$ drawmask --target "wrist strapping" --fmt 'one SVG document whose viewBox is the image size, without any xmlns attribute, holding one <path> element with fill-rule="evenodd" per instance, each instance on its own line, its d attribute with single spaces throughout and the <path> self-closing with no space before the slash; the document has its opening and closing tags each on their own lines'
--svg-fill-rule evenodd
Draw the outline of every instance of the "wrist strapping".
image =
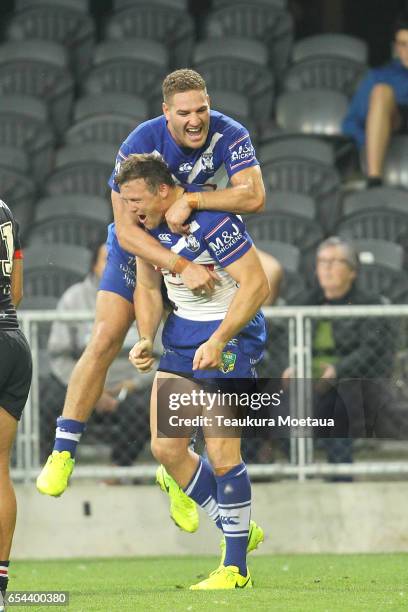
<svg viewBox="0 0 408 612">
<path fill-rule="evenodd" d="M 192 209 L 197 210 L 198 210 L 202 209 L 203 205 L 203 200 L 201 192 L 188 192 L 190 193 L 186 193 L 186 197 L 187 201 Z"/>
</svg>

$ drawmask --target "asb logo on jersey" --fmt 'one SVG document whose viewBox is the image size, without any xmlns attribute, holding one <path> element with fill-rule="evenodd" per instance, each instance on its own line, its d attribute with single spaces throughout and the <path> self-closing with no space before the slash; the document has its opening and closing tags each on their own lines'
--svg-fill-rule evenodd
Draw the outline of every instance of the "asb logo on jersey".
<svg viewBox="0 0 408 612">
<path fill-rule="evenodd" d="M 255 156 L 255 151 L 253 146 L 249 140 L 242 145 L 240 145 L 237 149 L 232 152 L 231 158 L 231 162 L 235 162 L 240 161 L 247 160 Z"/>
<path fill-rule="evenodd" d="M 186 247 L 188 249 L 193 252 L 194 252 L 198 251 L 200 247 L 200 243 L 197 238 L 194 235 L 190 234 L 189 235 L 185 237 Z"/>
<path fill-rule="evenodd" d="M 235 244 L 240 241 L 243 237 L 242 233 L 239 228 L 235 223 L 232 223 L 232 231 L 223 231 L 220 235 L 216 237 L 214 242 L 210 242 L 209 245 L 214 252 L 216 256 L 219 256 L 226 252 Z"/>
</svg>

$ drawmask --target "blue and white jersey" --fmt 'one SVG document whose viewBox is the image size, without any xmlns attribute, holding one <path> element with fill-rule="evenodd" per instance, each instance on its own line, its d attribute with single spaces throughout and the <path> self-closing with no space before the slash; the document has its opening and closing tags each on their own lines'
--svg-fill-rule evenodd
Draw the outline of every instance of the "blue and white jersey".
<svg viewBox="0 0 408 612">
<path fill-rule="evenodd" d="M 177 183 L 183 185 L 187 191 L 200 191 L 206 183 L 216 185 L 216 176 L 217 171 L 225 170 L 229 178 L 239 171 L 259 164 L 247 129 L 236 121 L 216 111 L 210 111 L 210 122 L 208 136 L 203 146 L 198 149 L 180 147 L 173 138 L 168 129 L 166 119 L 163 115 L 140 124 L 126 139 L 122 144 L 117 155 L 115 167 L 109 180 L 109 184 L 112 189 L 120 192 L 114 180 L 122 162 L 132 154 L 152 153 L 157 152 L 162 156 L 169 167 Z M 114 224 L 110 224 L 109 229 L 110 234 L 114 232 Z"/>
<path fill-rule="evenodd" d="M 189 219 L 191 233 L 187 236 L 181 236 L 170 231 L 166 223 L 162 223 L 155 229 L 149 231 L 163 246 L 191 261 L 210 267 L 218 274 L 221 280 L 220 284 L 216 284 L 214 293 L 210 296 L 206 295 L 194 295 L 183 282 L 181 275 L 161 269 L 169 297 L 174 306 L 176 315 L 185 319 L 200 321 L 218 321 L 224 319 L 237 288 L 237 284 L 224 268 L 242 257 L 251 247 L 253 243 L 240 217 L 229 213 L 209 211 L 201 211 L 193 213 Z"/>
</svg>

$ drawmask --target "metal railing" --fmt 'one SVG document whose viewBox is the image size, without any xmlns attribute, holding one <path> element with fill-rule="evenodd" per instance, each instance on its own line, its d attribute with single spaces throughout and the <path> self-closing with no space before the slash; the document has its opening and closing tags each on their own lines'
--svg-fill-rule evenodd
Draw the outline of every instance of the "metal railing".
<svg viewBox="0 0 408 612">
<path fill-rule="evenodd" d="M 15 466 L 12 471 L 13 477 L 20 480 L 30 481 L 36 477 L 40 468 L 40 408 L 39 385 L 40 359 L 39 338 L 40 326 L 54 321 L 81 322 L 93 320 L 94 313 L 89 311 L 65 312 L 51 311 L 21 311 L 19 317 L 22 328 L 30 344 L 33 356 L 33 381 L 29 397 L 17 435 L 15 457 Z M 383 317 L 392 320 L 398 318 L 408 320 L 408 305 L 381 305 L 371 306 L 269 307 L 264 309 L 264 314 L 269 321 L 286 320 L 288 327 L 288 363 L 294 370 L 298 379 L 312 378 L 312 356 L 311 323 L 314 319 L 330 319 L 360 317 Z M 290 439 L 289 463 L 253 464 L 248 466 L 252 477 L 295 477 L 300 481 L 312 476 L 392 475 L 404 475 L 408 473 L 408 460 L 377 461 L 373 460 L 342 464 L 334 464 L 314 461 L 313 440 L 302 438 Z M 152 478 L 156 467 L 153 463 L 138 463 L 128 467 L 118 467 L 103 465 L 77 465 L 75 472 L 76 478 L 109 478 L 113 477 Z M 304 409 L 304 398 L 299 389 L 298 404 L 298 416 Z"/>
</svg>

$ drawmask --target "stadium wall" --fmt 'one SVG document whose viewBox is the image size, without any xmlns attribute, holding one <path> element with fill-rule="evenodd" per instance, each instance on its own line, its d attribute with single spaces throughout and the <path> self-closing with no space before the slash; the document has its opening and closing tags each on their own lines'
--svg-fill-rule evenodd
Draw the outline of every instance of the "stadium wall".
<svg viewBox="0 0 408 612">
<path fill-rule="evenodd" d="M 219 554 L 219 533 L 203 514 L 198 532 L 192 535 L 181 532 L 169 519 L 167 498 L 155 486 L 110 486 L 79 482 L 72 485 L 61 500 L 40 496 L 33 485 L 17 485 L 19 513 L 13 551 L 13 559 L 51 558 L 207 554 Z M 310 481 L 302 483 L 288 482 L 255 484 L 253 488 L 254 509 L 253 516 L 264 528 L 267 538 L 259 553 L 348 553 L 408 551 L 408 515 L 406 511 L 406 500 L 408 496 L 408 482 L 360 482 L 336 484 Z"/>
</svg>

